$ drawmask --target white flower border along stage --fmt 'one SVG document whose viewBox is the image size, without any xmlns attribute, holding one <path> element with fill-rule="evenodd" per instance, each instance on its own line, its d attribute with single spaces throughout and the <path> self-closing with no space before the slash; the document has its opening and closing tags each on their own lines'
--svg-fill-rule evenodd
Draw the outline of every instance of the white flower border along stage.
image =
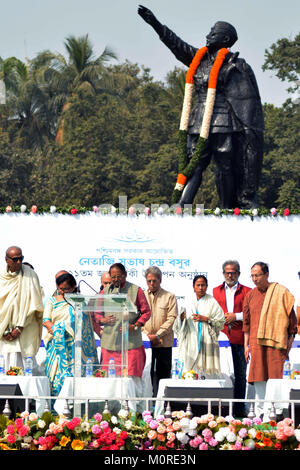
<svg viewBox="0 0 300 470">
<path fill-rule="evenodd" d="M 82 214 L 109 215 L 119 215 L 138 216 L 143 215 L 147 217 L 167 215 L 170 216 L 205 216 L 210 215 L 219 217 L 223 216 L 248 216 L 252 219 L 259 217 L 283 217 L 287 218 L 292 215 L 300 215 L 300 210 L 291 210 L 288 208 L 280 208 L 262 209 L 258 208 L 250 209 L 241 209 L 237 208 L 231 209 L 221 209 L 217 207 L 213 209 L 205 209 L 203 205 L 189 206 L 185 208 L 181 208 L 177 203 L 170 206 L 167 204 L 152 204 L 150 208 L 142 204 L 134 204 L 127 208 L 127 205 L 122 205 L 118 208 L 110 204 L 93 205 L 92 207 L 85 207 L 73 205 L 68 207 L 57 206 L 41 206 L 33 205 L 29 208 L 24 204 L 20 206 L 12 206 L 0 207 L 0 214 L 6 214 L 10 215 L 17 214 L 33 215 L 42 214 L 64 214 L 74 216 Z"/>
</svg>

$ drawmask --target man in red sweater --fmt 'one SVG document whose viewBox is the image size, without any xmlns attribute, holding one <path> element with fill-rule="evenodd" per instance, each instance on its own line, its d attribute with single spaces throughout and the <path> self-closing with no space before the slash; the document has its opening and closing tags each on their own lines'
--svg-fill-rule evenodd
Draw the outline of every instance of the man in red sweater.
<svg viewBox="0 0 300 470">
<path fill-rule="evenodd" d="M 243 325 L 243 306 L 244 298 L 251 288 L 241 285 L 238 281 L 240 274 L 240 268 L 239 263 L 235 260 L 229 260 L 224 262 L 222 268 L 225 281 L 220 285 L 213 289 L 213 295 L 223 310 L 225 317 L 225 325 L 222 331 L 228 336 L 231 347 L 232 353 L 234 373 L 234 398 L 239 398 L 244 399 L 246 391 L 246 375 L 247 365 L 244 354 L 244 334 L 242 329 Z M 241 417 L 245 415 L 245 408 L 244 403 L 236 403 L 233 408 L 234 416 Z"/>
</svg>

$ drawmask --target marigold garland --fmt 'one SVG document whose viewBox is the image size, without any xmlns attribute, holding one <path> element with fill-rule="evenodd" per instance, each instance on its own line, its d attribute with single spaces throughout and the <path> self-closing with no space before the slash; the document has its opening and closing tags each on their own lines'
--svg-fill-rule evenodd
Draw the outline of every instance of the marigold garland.
<svg viewBox="0 0 300 470">
<path fill-rule="evenodd" d="M 187 137 L 187 132 L 192 103 L 192 99 L 194 83 L 194 75 L 201 61 L 208 50 L 206 46 L 199 49 L 196 53 L 191 63 L 186 75 L 185 91 L 180 123 L 179 130 L 179 138 L 178 145 L 179 149 L 178 164 L 178 174 L 176 183 L 172 197 L 172 205 L 178 202 L 187 181 L 191 177 L 195 170 L 206 147 L 215 100 L 217 83 L 219 72 L 226 57 L 229 52 L 228 48 L 223 48 L 218 51 L 216 59 L 211 69 L 209 78 L 207 94 L 204 113 L 198 141 L 192 157 L 188 162 L 186 149 Z"/>
</svg>

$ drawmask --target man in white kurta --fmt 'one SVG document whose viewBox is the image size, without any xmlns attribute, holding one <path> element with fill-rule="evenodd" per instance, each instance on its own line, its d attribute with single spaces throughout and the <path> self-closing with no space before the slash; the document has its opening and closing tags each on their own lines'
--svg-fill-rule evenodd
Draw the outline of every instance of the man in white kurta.
<svg viewBox="0 0 300 470">
<path fill-rule="evenodd" d="M 32 357 L 34 365 L 36 364 L 35 357 L 39 349 L 42 335 L 43 304 L 39 280 L 34 270 L 27 266 L 22 264 L 23 259 L 22 250 L 18 247 L 14 246 L 7 249 L 5 258 L 6 264 L 2 269 L 0 273 L 0 354 L 5 357 L 5 362 L 6 370 L 13 366 L 25 368 L 25 360 L 28 356 Z"/>
</svg>

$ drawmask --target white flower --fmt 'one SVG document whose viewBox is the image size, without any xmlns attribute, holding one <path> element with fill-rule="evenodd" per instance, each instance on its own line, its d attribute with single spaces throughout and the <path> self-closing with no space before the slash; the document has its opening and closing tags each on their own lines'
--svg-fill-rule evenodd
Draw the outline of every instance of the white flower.
<svg viewBox="0 0 300 470">
<path fill-rule="evenodd" d="M 220 450 L 232 450 L 232 449 L 231 445 L 227 443 L 228 444 L 223 444 L 220 448 Z"/>
<path fill-rule="evenodd" d="M 221 211 L 220 208 L 217 207 L 214 212 L 216 214 L 214 215 L 219 215 Z"/>
<path fill-rule="evenodd" d="M 225 421 L 229 423 L 234 420 L 234 417 L 230 415 L 229 415 L 225 417 Z"/>
<path fill-rule="evenodd" d="M 255 216 L 259 215 L 258 214 L 258 209 L 254 208 L 252 211 L 252 215 Z"/>
<path fill-rule="evenodd" d="M 82 430 L 81 425 L 79 425 L 75 427 L 74 430 L 78 435 Z"/>
<path fill-rule="evenodd" d="M 117 435 L 121 433 L 121 429 L 117 427 L 114 427 L 113 429 L 113 433 L 114 431 Z"/>
<path fill-rule="evenodd" d="M 30 447 L 30 445 L 26 443 L 21 443 L 21 448 L 24 449 L 29 449 Z"/>
<path fill-rule="evenodd" d="M 46 425 L 45 421 L 41 419 L 40 419 L 37 424 L 38 428 L 43 429 Z"/>
<path fill-rule="evenodd" d="M 118 413 L 118 416 L 121 418 L 126 419 L 128 416 L 128 411 L 124 410 L 125 409 L 121 409 Z"/>
<path fill-rule="evenodd" d="M 118 422 L 118 418 L 116 416 L 112 416 L 111 418 L 111 422 L 114 424 L 117 424 Z"/>
<path fill-rule="evenodd" d="M 52 214 L 56 212 L 56 206 L 52 206 L 54 205 L 50 206 L 50 213 L 52 213 Z"/>
<path fill-rule="evenodd" d="M 194 419 L 190 420 L 189 428 L 192 429 L 196 429 L 197 427 L 197 420 L 193 418 Z"/>
<path fill-rule="evenodd" d="M 220 431 L 219 431 L 215 433 L 214 437 L 218 442 L 222 442 L 225 438 L 224 434 Z"/>
<path fill-rule="evenodd" d="M 81 427 L 82 431 L 83 431 L 87 432 L 90 428 L 90 424 L 86 421 L 84 421 L 81 423 Z"/>
<path fill-rule="evenodd" d="M 24 436 L 23 439 L 24 443 L 28 443 L 27 444 L 31 442 L 32 442 L 33 438 L 32 436 Z"/>
<path fill-rule="evenodd" d="M 190 426 L 190 420 L 187 418 L 183 418 L 180 420 L 180 424 L 182 429 L 187 428 L 191 427 Z"/>
<path fill-rule="evenodd" d="M 226 437 L 228 442 L 232 443 L 236 441 L 236 437 L 235 433 L 231 432 L 229 432 Z"/>
<path fill-rule="evenodd" d="M 248 430 L 248 433 L 250 437 L 254 439 L 256 437 L 256 433 L 257 433 L 256 429 L 252 428 Z"/>
<path fill-rule="evenodd" d="M 131 429 L 133 424 L 132 421 L 128 420 L 125 422 L 125 427 L 128 431 L 129 430 Z"/>
<path fill-rule="evenodd" d="M 300 429 L 295 429 L 294 432 L 294 434 L 298 442 L 300 442 Z"/>
<path fill-rule="evenodd" d="M 193 429 L 189 428 L 188 433 L 189 436 L 193 437 L 197 435 L 197 429 Z"/>
<path fill-rule="evenodd" d="M 226 437 L 230 431 L 229 427 L 221 427 L 219 430 L 219 432 L 223 434 L 224 437 Z"/>
<path fill-rule="evenodd" d="M 184 444 L 185 444 L 189 441 L 189 437 L 183 432 L 177 432 L 176 435 L 177 439 Z"/>
<path fill-rule="evenodd" d="M 38 415 L 35 413 L 30 413 L 28 417 L 29 421 L 34 421 L 38 420 Z"/>
</svg>

